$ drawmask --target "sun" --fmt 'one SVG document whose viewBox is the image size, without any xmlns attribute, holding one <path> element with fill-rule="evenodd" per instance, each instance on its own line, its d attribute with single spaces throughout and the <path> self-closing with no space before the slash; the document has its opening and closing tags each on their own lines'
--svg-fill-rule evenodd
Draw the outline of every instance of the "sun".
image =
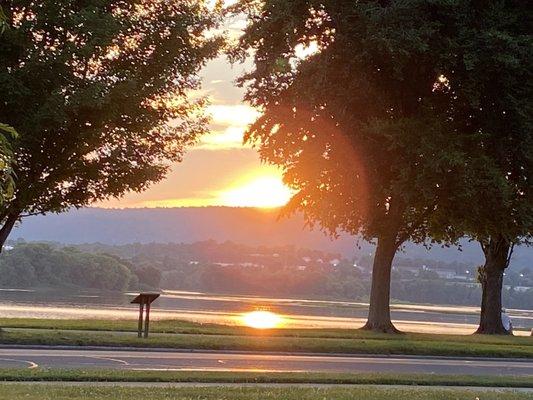
<svg viewBox="0 0 533 400">
<path fill-rule="evenodd" d="M 242 324 L 249 327 L 257 329 L 270 329 L 279 327 L 283 321 L 282 317 L 272 312 L 268 311 L 252 311 L 242 315 Z"/>
<path fill-rule="evenodd" d="M 262 177 L 257 177 L 238 186 L 223 192 L 220 195 L 221 203 L 226 206 L 239 207 L 275 208 L 283 206 L 288 203 L 292 195 L 292 191 L 288 187 L 283 184 L 280 177 L 274 176 L 264 176 Z"/>
</svg>

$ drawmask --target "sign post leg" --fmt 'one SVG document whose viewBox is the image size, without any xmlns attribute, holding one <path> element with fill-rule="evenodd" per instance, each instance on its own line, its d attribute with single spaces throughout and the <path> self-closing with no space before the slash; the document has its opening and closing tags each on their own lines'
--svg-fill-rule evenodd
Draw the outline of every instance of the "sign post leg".
<svg viewBox="0 0 533 400">
<path fill-rule="evenodd" d="M 138 337 L 141 338 L 142 336 L 143 315 L 144 304 L 142 303 L 141 303 L 139 305 L 139 311 L 138 330 Z"/>
<path fill-rule="evenodd" d="M 146 314 L 144 330 L 144 338 L 148 338 L 149 326 L 149 319 L 150 307 L 150 303 L 147 303 L 146 308 Z"/>
</svg>

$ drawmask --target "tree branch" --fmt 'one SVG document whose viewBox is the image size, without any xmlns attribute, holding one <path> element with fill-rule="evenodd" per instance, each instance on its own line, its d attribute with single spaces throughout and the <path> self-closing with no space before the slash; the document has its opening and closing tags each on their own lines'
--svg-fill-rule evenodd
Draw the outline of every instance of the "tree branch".
<svg viewBox="0 0 533 400">
<path fill-rule="evenodd" d="M 33 216 L 41 215 L 45 215 L 44 214 L 43 212 L 32 212 L 34 213 L 30 213 L 22 214 L 21 213 L 20 218 L 25 218 Z"/>
<path fill-rule="evenodd" d="M 506 263 L 505 268 L 508 268 L 511 260 L 515 245 L 515 243 L 513 242 L 510 247 L 509 252 Z"/>
</svg>

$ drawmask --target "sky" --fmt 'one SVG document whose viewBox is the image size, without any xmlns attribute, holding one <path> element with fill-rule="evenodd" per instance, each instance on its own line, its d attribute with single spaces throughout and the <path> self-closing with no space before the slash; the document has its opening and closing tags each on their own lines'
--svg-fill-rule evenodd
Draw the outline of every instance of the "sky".
<svg viewBox="0 0 533 400">
<path fill-rule="evenodd" d="M 200 94 L 207 96 L 210 104 L 208 110 L 211 117 L 210 133 L 201 138 L 198 144 L 188 150 L 182 162 L 174 164 L 167 178 L 142 193 L 130 193 L 119 199 L 114 199 L 95 205 L 99 207 L 115 208 L 218 206 L 278 207 L 285 204 L 290 197 L 291 191 L 282 183 L 280 171 L 273 166 L 261 163 L 257 151 L 249 146 L 243 145 L 243 135 L 247 125 L 253 122 L 258 115 L 257 111 L 242 102 L 244 90 L 235 86 L 235 79 L 251 66 L 244 64 L 231 65 L 225 57 L 220 57 L 208 63 L 201 73 L 202 83 Z M 227 23 L 226 32 L 235 37 L 244 27 L 244 22 L 241 18 Z"/>
</svg>

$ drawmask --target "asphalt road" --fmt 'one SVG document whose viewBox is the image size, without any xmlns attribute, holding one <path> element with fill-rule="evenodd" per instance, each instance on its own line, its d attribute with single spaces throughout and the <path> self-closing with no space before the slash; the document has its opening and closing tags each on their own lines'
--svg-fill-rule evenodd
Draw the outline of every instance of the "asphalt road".
<svg viewBox="0 0 533 400">
<path fill-rule="evenodd" d="M 438 358 L 416 357 L 353 356 L 349 355 L 337 356 L 320 355 L 268 354 L 211 352 L 163 352 L 143 350 L 135 351 L 109 350 L 82 350 L 3 348 L 0 352 L 0 367 L 9 368 L 34 368 L 38 367 L 51 368 L 92 368 L 130 370 L 173 370 L 196 371 L 261 371 L 294 372 L 339 372 L 427 373 L 442 374 L 492 375 L 522 375 L 533 376 L 533 362 L 513 360 Z"/>
</svg>

